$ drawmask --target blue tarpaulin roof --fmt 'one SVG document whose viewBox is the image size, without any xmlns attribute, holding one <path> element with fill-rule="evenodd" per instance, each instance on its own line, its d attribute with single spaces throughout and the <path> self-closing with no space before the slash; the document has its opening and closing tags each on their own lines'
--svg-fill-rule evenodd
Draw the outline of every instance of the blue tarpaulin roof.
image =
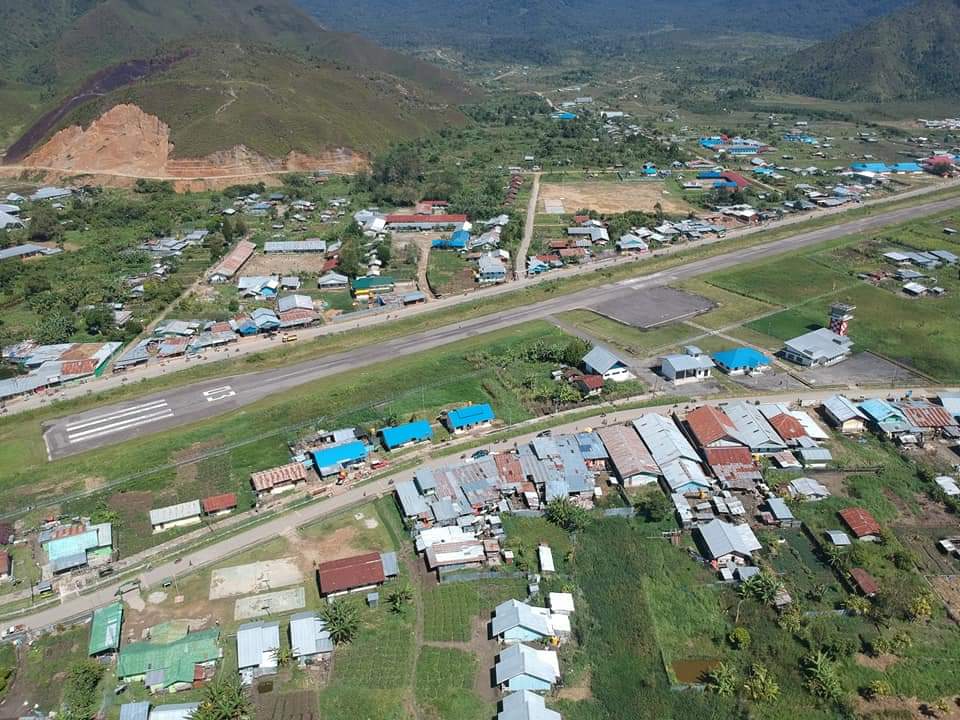
<svg viewBox="0 0 960 720">
<path fill-rule="evenodd" d="M 766 355 L 752 348 L 736 348 L 715 353 L 712 357 L 714 361 L 723 368 L 734 370 L 739 369 L 755 369 L 762 366 L 768 366 L 770 362 Z"/>
<path fill-rule="evenodd" d="M 433 432 L 429 421 L 425 420 L 419 420 L 394 427 L 388 427 L 381 430 L 381 434 L 384 444 L 387 449 L 392 449 L 403 445 L 410 442 L 417 442 L 431 439 Z"/>
</svg>

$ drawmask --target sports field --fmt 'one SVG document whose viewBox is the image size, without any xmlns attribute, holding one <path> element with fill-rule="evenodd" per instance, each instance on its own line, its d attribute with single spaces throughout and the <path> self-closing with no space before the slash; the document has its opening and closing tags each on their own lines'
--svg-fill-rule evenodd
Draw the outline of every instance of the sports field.
<svg viewBox="0 0 960 720">
<path fill-rule="evenodd" d="M 625 183 L 612 181 L 549 183 L 542 185 L 540 196 L 540 207 L 543 212 L 548 212 L 548 206 L 562 206 L 565 213 L 572 213 L 582 209 L 591 209 L 604 214 L 611 214 L 632 211 L 654 212 L 656 203 L 660 204 L 664 212 L 670 214 L 683 214 L 695 209 L 679 196 L 668 192 L 664 182 L 656 180 Z"/>
</svg>

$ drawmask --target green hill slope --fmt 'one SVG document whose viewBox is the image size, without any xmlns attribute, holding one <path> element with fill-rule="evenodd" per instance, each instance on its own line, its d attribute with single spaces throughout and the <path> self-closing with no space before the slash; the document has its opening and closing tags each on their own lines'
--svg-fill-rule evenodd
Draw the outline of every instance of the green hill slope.
<svg viewBox="0 0 960 720">
<path fill-rule="evenodd" d="M 11 0 L 0 0 L 0 15 L 12 24 L 0 38 L 0 56 L 9 72 L 0 89 L 0 136 L 8 145 L 26 130 L 30 148 L 68 124 L 91 120 L 116 103 L 133 102 L 170 125 L 177 156 L 206 154 L 241 144 L 273 157 L 296 149 L 307 153 L 334 146 L 369 151 L 395 138 L 411 136 L 442 124 L 463 120 L 455 106 L 469 98 L 471 91 L 452 75 L 436 67 L 380 47 L 358 36 L 328 31 L 288 0 L 41 0 L 18 16 Z M 109 77 L 110 69 L 131 60 L 152 60 L 177 57 L 176 63 L 155 63 L 150 72 L 118 87 L 109 79 L 91 88 L 90 77 Z M 40 117 L 82 91 L 92 98 L 53 117 Z M 27 129 L 40 118 L 40 125 Z"/>
<path fill-rule="evenodd" d="M 960 45 L 960 0 L 922 0 L 917 3 L 835 38 L 807 48 L 759 74 L 760 82 L 791 92 L 833 99 L 878 101 L 925 98 L 935 96 L 960 97 Z"/>
</svg>

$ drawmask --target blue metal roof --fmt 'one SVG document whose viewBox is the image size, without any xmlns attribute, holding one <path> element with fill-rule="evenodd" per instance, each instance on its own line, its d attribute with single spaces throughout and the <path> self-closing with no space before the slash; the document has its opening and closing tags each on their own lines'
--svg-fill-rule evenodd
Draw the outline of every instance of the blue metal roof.
<svg viewBox="0 0 960 720">
<path fill-rule="evenodd" d="M 484 403 L 451 410 L 447 413 L 447 420 L 451 427 L 455 429 L 491 421 L 496 418 L 490 404 Z"/>
<path fill-rule="evenodd" d="M 417 442 L 431 439 L 433 434 L 429 421 L 425 420 L 420 420 L 393 427 L 388 427 L 381 430 L 381 434 L 384 444 L 387 449 L 392 449 L 403 445 L 410 442 Z"/>
<path fill-rule="evenodd" d="M 316 468 L 327 468 L 340 466 L 365 459 L 368 453 L 366 445 L 361 441 L 355 441 L 316 450 L 311 452 Z"/>
<path fill-rule="evenodd" d="M 755 369 L 762 366 L 768 366 L 770 362 L 766 355 L 752 348 L 736 348 L 715 353 L 712 357 L 715 362 L 722 367 L 733 370 L 738 369 Z"/>
</svg>

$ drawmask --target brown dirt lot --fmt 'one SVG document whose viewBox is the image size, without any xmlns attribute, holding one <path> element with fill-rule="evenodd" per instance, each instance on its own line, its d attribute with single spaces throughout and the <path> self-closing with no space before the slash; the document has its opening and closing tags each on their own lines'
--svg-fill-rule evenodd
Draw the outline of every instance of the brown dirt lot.
<svg viewBox="0 0 960 720">
<path fill-rule="evenodd" d="M 320 273 L 327 259 L 323 253 L 315 253 L 275 254 L 267 255 L 258 252 L 243 266 L 243 275 L 262 276 L 273 275 L 316 274 Z"/>
<path fill-rule="evenodd" d="M 686 213 L 694 209 L 679 196 L 672 194 L 664 195 L 665 184 L 657 180 L 631 183 L 611 182 L 578 182 L 558 184 L 544 184 L 541 188 L 540 211 L 546 211 L 545 200 L 561 200 L 566 212 L 572 213 L 579 209 L 592 209 L 604 214 L 626 212 L 631 210 L 653 212 L 655 204 L 659 202 L 666 213 Z"/>
</svg>

